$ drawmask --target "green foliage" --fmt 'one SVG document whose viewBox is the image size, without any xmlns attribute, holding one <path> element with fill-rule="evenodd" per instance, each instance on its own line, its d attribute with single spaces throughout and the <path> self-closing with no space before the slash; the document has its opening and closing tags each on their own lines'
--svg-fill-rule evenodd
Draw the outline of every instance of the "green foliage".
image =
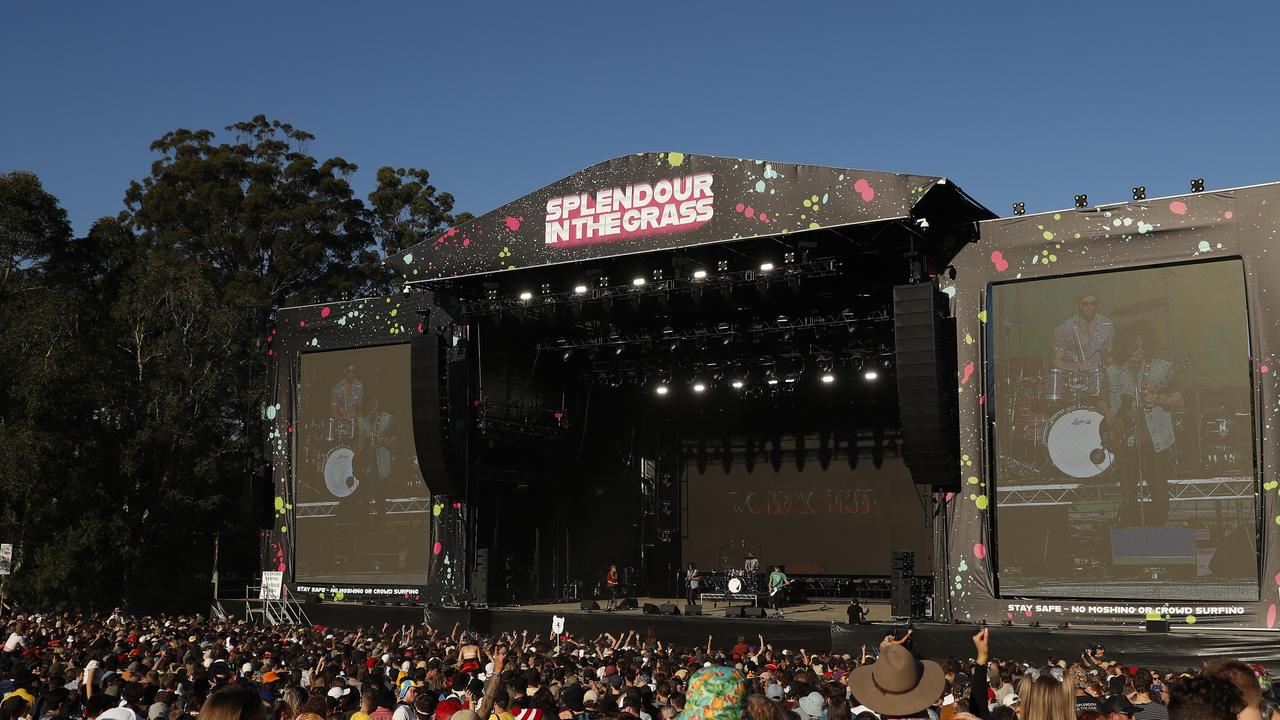
<svg viewBox="0 0 1280 720">
<path fill-rule="evenodd" d="M 16 565 L 8 590 L 39 606 L 107 606 L 127 602 L 138 608 L 193 606 L 207 593 L 215 534 L 251 540 L 256 533 L 252 488 L 270 487 L 261 415 L 268 391 L 265 339 L 279 306 L 363 296 L 393 289 L 394 282 L 380 262 L 380 249 L 397 250 L 436 234 L 455 221 L 452 197 L 429 184 L 426 170 L 382 168 L 368 205 L 355 196 L 348 181 L 356 166 L 338 157 L 320 161 L 305 152 L 312 135 L 260 116 L 228 127 L 225 142 L 208 130 L 174 130 L 151 144 L 158 156 L 146 177 L 129 185 L 119 217 L 100 219 L 85 238 L 73 239 L 64 211 L 33 174 L 0 174 L 0 351 L 9 363 L 0 385 L 0 541 L 15 543 Z"/>
</svg>

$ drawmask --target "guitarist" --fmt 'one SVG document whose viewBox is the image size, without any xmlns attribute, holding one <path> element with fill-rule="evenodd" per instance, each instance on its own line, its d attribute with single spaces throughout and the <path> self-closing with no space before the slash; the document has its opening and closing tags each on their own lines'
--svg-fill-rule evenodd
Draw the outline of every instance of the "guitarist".
<svg viewBox="0 0 1280 720">
<path fill-rule="evenodd" d="M 782 565 L 775 565 L 769 576 L 768 582 L 768 586 L 770 593 L 769 603 L 774 612 L 775 617 L 784 617 L 783 608 L 785 602 L 785 586 L 791 584 L 782 569 Z"/>
<path fill-rule="evenodd" d="M 1121 502 L 1116 523 L 1121 527 L 1163 527 L 1167 520 L 1169 504 L 1168 482 L 1173 469 L 1172 461 L 1174 440 L 1172 411 L 1182 409 L 1184 401 L 1168 361 L 1151 356 L 1151 335 L 1145 327 L 1138 326 L 1126 334 L 1127 359 L 1123 363 L 1108 368 L 1109 405 L 1104 413 L 1110 437 L 1108 445 L 1116 455 L 1115 467 L 1121 487 Z M 1142 480 L 1146 481 L 1150 502 L 1139 503 L 1138 485 Z"/>
</svg>

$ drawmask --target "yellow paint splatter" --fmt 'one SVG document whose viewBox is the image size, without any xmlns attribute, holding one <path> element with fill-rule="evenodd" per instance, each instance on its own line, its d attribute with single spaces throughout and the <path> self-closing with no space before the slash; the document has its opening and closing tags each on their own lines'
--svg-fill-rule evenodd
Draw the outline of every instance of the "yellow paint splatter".
<svg viewBox="0 0 1280 720">
<path fill-rule="evenodd" d="M 979 479 L 975 476 L 969 476 L 966 481 L 970 484 L 975 485 L 979 484 Z"/>
<path fill-rule="evenodd" d="M 977 508 L 981 510 L 987 509 L 989 502 L 987 495 L 981 495 L 976 498 L 975 503 Z"/>
<path fill-rule="evenodd" d="M 1047 230 L 1043 232 L 1042 237 L 1047 241 L 1052 241 L 1054 238 L 1054 233 Z"/>
<path fill-rule="evenodd" d="M 974 340 L 968 331 L 966 331 L 964 336 L 964 340 L 965 344 L 970 345 L 974 344 Z"/>
<path fill-rule="evenodd" d="M 1054 220 L 1060 220 L 1062 216 L 1061 215 L 1060 213 L 1056 213 L 1052 216 Z"/>
<path fill-rule="evenodd" d="M 685 157 L 683 153 L 679 152 L 671 152 L 668 156 L 668 163 L 674 168 L 683 164 Z"/>
<path fill-rule="evenodd" d="M 978 313 L 978 318 L 980 322 L 985 324 L 987 320 L 987 314 L 986 310 L 983 310 Z"/>
<path fill-rule="evenodd" d="M 816 229 L 821 227 L 819 223 L 815 222 L 810 222 L 808 227 L 810 228 L 808 229 Z"/>
</svg>

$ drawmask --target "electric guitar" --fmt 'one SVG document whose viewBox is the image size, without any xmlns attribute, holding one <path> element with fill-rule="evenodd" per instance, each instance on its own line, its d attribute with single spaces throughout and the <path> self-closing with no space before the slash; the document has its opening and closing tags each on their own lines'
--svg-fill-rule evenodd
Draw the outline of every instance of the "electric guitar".
<svg viewBox="0 0 1280 720">
<path fill-rule="evenodd" d="M 772 597 L 784 588 L 789 585 L 796 581 L 793 579 L 788 579 L 781 584 L 775 587 L 771 588 L 769 592 L 769 596 Z"/>
<path fill-rule="evenodd" d="M 1170 368 L 1162 380 L 1149 388 L 1139 384 L 1134 394 L 1125 394 L 1113 421 L 1103 420 L 1099 429 L 1103 442 L 1103 446 L 1110 450 L 1123 443 L 1125 434 L 1129 428 L 1136 426 L 1138 399 L 1145 393 L 1157 394 L 1179 375 L 1194 363 L 1190 355 L 1186 355 Z M 1144 412 L 1148 407 L 1143 405 Z"/>
</svg>

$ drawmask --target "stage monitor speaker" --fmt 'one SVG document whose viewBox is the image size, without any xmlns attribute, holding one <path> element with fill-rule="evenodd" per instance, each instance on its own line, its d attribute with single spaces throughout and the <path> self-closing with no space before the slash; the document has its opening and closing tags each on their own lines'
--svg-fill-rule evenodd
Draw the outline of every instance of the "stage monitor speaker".
<svg viewBox="0 0 1280 720">
<path fill-rule="evenodd" d="M 680 610 L 674 603 L 664 603 L 659 608 L 659 613 L 663 615 L 671 615 L 676 616 L 680 615 Z"/>
<path fill-rule="evenodd" d="M 764 607 L 754 606 L 742 608 L 744 617 L 761 619 L 766 617 L 766 610 Z"/>
<path fill-rule="evenodd" d="M 635 597 L 625 597 L 618 602 L 617 609 L 620 610 L 634 610 L 639 608 L 639 603 Z"/>
<path fill-rule="evenodd" d="M 585 611 L 595 611 L 600 610 L 600 608 L 596 601 L 591 599 L 582 599 L 580 602 L 580 610 Z"/>
<path fill-rule="evenodd" d="M 949 317 L 947 298 L 930 282 L 894 287 L 895 360 L 904 458 L 916 484 L 930 486 L 935 490 L 959 491 L 960 487 L 957 394 L 957 367 L 954 324 Z"/>
<path fill-rule="evenodd" d="M 647 615 L 655 615 L 660 613 L 660 607 L 654 604 L 645 602 L 643 605 L 643 613 Z"/>
<path fill-rule="evenodd" d="M 1170 632 L 1170 624 L 1168 620 L 1152 620 L 1150 619 L 1146 621 L 1146 632 L 1153 633 L 1166 633 Z"/>
<path fill-rule="evenodd" d="M 700 616 L 703 614 L 701 605 L 686 604 L 684 607 L 684 616 Z"/>
<path fill-rule="evenodd" d="M 744 617 L 744 608 L 741 606 L 731 606 L 725 609 L 725 618 L 740 618 Z"/>
<path fill-rule="evenodd" d="M 447 380 L 441 370 L 446 364 L 443 357 L 445 350 L 439 334 L 430 329 L 425 332 L 414 336 L 411 342 L 411 384 L 413 436 L 420 470 L 431 494 L 452 497 L 461 497 L 466 493 L 462 482 L 450 463 L 447 437 L 449 405 L 447 393 Z"/>
</svg>

